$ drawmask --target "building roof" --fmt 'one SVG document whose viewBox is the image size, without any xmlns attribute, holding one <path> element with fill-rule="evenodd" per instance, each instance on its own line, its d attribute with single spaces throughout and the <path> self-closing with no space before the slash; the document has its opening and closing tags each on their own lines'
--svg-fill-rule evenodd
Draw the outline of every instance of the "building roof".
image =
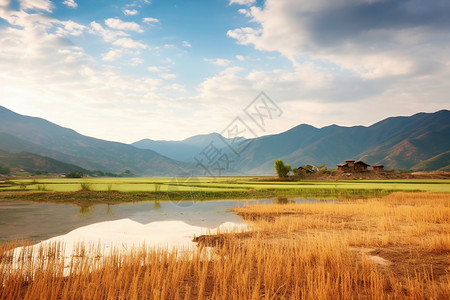
<svg viewBox="0 0 450 300">
<path fill-rule="evenodd" d="M 370 166 L 370 165 L 362 161 L 358 161 L 354 163 L 356 164 L 365 165 L 366 166 Z"/>
</svg>

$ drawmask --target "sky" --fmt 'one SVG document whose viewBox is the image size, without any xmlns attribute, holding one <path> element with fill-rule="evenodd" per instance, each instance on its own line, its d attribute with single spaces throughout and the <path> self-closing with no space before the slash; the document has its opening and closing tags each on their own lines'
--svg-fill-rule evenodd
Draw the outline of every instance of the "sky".
<svg viewBox="0 0 450 300">
<path fill-rule="evenodd" d="M 304 123 L 319 127 L 337 124 L 343 126 L 370 125 L 387 117 L 450 109 L 450 1 L 446 0 L 158 0 L 113 0 L 0 0 L 0 105 L 21 114 L 40 117 L 88 136 L 109 140 L 130 143 L 146 138 L 158 140 L 180 140 L 194 135 L 221 132 L 238 118 L 250 127 L 254 136 L 278 133 Z M 247 108 L 258 103 L 262 91 L 278 109 L 276 115 L 266 111 L 263 127 L 255 125 Z"/>
</svg>

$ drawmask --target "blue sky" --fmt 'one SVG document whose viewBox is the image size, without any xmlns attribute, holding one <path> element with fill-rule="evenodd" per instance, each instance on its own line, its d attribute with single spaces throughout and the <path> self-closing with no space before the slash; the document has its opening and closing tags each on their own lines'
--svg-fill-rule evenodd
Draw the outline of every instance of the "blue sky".
<svg viewBox="0 0 450 300">
<path fill-rule="evenodd" d="M 342 0 L 338 1 L 274 0 L 211 0 L 157 1 L 0 0 L 0 104 L 19 113 L 41 117 L 89 136 L 130 143 L 144 138 L 176 140 L 203 133 L 220 132 L 237 116 L 245 116 L 243 109 L 263 90 L 283 111 L 282 117 L 271 120 L 258 135 L 281 132 L 304 122 L 319 127 L 335 124 L 347 126 L 371 124 L 389 116 L 413 114 L 420 111 L 431 112 L 449 108 L 450 80 L 450 3 L 442 0 Z"/>
</svg>

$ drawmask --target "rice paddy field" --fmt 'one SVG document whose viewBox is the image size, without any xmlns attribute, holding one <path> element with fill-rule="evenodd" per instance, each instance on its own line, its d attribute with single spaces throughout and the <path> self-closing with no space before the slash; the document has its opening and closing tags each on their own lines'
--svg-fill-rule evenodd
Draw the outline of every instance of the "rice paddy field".
<svg viewBox="0 0 450 300">
<path fill-rule="evenodd" d="M 105 198 L 98 193 L 109 192 L 115 192 L 123 195 L 116 201 L 136 201 L 156 198 L 160 200 L 183 199 L 190 199 L 194 198 L 198 200 L 215 199 L 239 199 L 284 196 L 295 196 L 325 198 L 335 198 L 340 197 L 386 195 L 395 191 L 413 191 L 450 192 L 450 180 L 425 179 L 385 180 L 313 181 L 285 182 L 271 181 L 271 177 L 190 177 L 186 178 L 174 177 L 172 178 L 123 178 L 49 179 L 31 179 L 0 181 L 0 198 L 10 198 L 18 195 L 22 198 L 29 198 L 36 201 L 43 200 L 50 197 L 55 200 L 63 201 L 65 197 L 69 202 L 73 198 L 68 194 L 83 191 L 99 192 L 93 197 Z M 110 194 L 110 201 L 117 198 Z M 53 195 L 56 193 L 64 193 L 57 196 Z"/>
<path fill-rule="evenodd" d="M 1 183 L 0 200 L 22 199 L 36 201 L 74 202 L 81 201 L 135 201 L 183 199 L 245 199 L 272 196 L 287 200 L 276 203 L 244 205 L 233 209 L 245 222 L 250 230 L 227 232 L 197 237 L 198 246 L 196 252 L 187 252 L 182 249 L 152 248 L 137 248 L 125 254 L 113 251 L 106 257 L 99 248 L 96 255 L 87 255 L 86 245 L 80 244 L 74 255 L 68 258 L 60 254 L 65 245 L 58 244 L 48 245 L 32 253 L 26 246 L 17 255 L 17 243 L 0 244 L 0 299 L 438 299 L 450 299 L 450 184 L 448 180 L 383 180 L 275 182 L 263 177 L 225 177 L 220 178 L 166 178 L 56 179 L 20 180 Z M 292 203 L 288 199 L 295 196 L 338 200 Z"/>
</svg>

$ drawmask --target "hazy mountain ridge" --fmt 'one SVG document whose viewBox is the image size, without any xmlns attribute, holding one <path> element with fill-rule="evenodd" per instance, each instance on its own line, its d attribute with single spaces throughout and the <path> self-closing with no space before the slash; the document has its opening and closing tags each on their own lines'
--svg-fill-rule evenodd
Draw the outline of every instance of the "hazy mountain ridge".
<svg viewBox="0 0 450 300">
<path fill-rule="evenodd" d="M 229 153 L 232 161 L 229 169 L 224 171 L 221 175 L 254 174 L 274 174 L 273 164 L 276 159 L 281 159 L 295 167 L 308 163 L 321 164 L 326 163 L 330 169 L 347 159 L 362 159 L 370 164 L 382 163 L 389 168 L 405 169 L 436 168 L 446 168 L 445 161 L 439 155 L 450 151 L 450 110 L 442 110 L 434 113 L 420 113 L 407 117 L 390 117 L 367 127 L 363 126 L 346 127 L 335 125 L 318 128 L 305 124 L 298 125 L 283 133 L 264 136 L 253 139 L 240 138 L 236 146 L 245 149 L 236 156 Z M 9 152 L 30 152 L 49 157 L 90 170 L 98 169 L 103 171 L 122 172 L 128 169 L 137 174 L 145 176 L 159 176 L 197 174 L 203 173 L 192 162 L 211 142 L 222 151 L 227 151 L 222 137 L 217 133 L 199 135 L 180 141 L 155 141 L 148 139 L 141 140 L 130 145 L 102 140 L 84 136 L 70 129 L 61 127 L 43 119 L 23 116 L 0 107 L 0 149 Z"/>
<path fill-rule="evenodd" d="M 78 172 L 88 173 L 89 172 L 85 169 L 72 164 L 68 164 L 51 158 L 39 155 L 32 153 L 24 152 L 16 153 L 12 153 L 0 150 L 0 165 L 4 167 L 22 169 L 28 172 L 32 173 L 36 171 L 55 173 L 59 173 Z"/>
<path fill-rule="evenodd" d="M 53 150 L 48 149 L 42 146 L 26 141 L 14 136 L 4 132 L 0 132 L 0 149 L 7 152 L 16 153 L 26 152 L 31 153 L 51 158 L 71 164 L 77 164 L 81 160 L 75 156 L 69 155 Z M 93 170 L 94 169 L 99 170 L 103 167 L 101 165 L 95 163 L 89 164 L 89 169 Z"/>
<path fill-rule="evenodd" d="M 335 125 L 318 128 L 305 124 L 299 125 L 283 133 L 264 136 L 254 139 L 240 140 L 241 146 L 246 145 L 246 149 L 237 156 L 232 157 L 234 161 L 231 167 L 230 174 L 273 174 L 273 164 L 276 159 L 281 159 L 295 167 L 313 162 L 317 164 L 325 163 L 331 168 L 347 159 L 362 159 L 371 164 L 383 163 L 387 168 L 408 169 L 423 161 L 440 154 L 450 149 L 450 111 L 442 110 L 435 113 L 419 113 L 412 116 L 390 117 L 367 127 L 363 126 L 346 127 Z M 174 142 L 156 141 L 159 146 L 164 145 L 166 153 L 174 153 L 175 149 L 180 153 L 198 154 L 205 145 L 201 144 L 194 150 L 183 141 Z M 145 146 L 158 152 L 163 150 L 149 143 Z"/>
<path fill-rule="evenodd" d="M 150 150 L 139 149 L 127 144 L 102 140 L 82 135 L 71 129 L 65 128 L 40 118 L 24 116 L 13 112 L 0 106 L 0 131 L 16 137 L 16 152 L 25 151 L 31 151 L 22 149 L 17 145 L 19 140 L 26 141 L 21 146 L 29 148 L 31 143 L 37 145 L 40 154 L 85 168 L 91 170 L 97 169 L 110 172 L 121 172 L 129 170 L 136 174 L 151 176 L 162 175 L 175 175 L 189 172 L 189 165 L 185 163 L 170 159 Z"/>
<path fill-rule="evenodd" d="M 137 148 L 153 150 L 170 158 L 185 162 L 194 162 L 194 158 L 198 156 L 206 147 L 212 143 L 216 147 L 222 148 L 225 147 L 223 141 L 225 138 L 218 133 L 214 133 L 208 134 L 196 135 L 180 141 L 172 141 L 158 140 L 144 139 L 130 144 Z M 238 138 L 238 141 L 244 141 L 244 138 Z"/>
<path fill-rule="evenodd" d="M 433 170 L 445 171 L 450 172 L 450 151 L 448 151 L 426 160 L 411 168 L 414 170 L 432 171 Z"/>
<path fill-rule="evenodd" d="M 271 146 L 270 137 L 262 137 L 254 140 L 247 153 L 243 153 L 242 158 L 250 168 L 248 172 L 253 173 L 270 172 L 273 168 L 273 161 L 279 158 L 295 166 L 313 162 L 320 164 L 325 162 L 329 167 L 334 168 L 336 164 L 346 159 L 362 159 L 370 164 L 380 163 L 392 168 L 409 169 L 421 161 L 450 150 L 450 111 L 442 110 L 435 113 L 419 113 L 409 117 L 391 117 L 367 127 L 362 126 L 344 127 L 335 125 L 305 130 L 305 125 L 300 125 L 286 132 L 279 134 L 284 136 L 283 140 L 291 141 L 287 148 L 297 148 L 294 152 L 284 155 L 264 157 L 264 160 L 248 161 L 253 157 L 258 157 L 257 153 Z M 287 151 L 278 151 L 279 155 Z M 277 138 L 271 139 L 276 144 Z M 284 147 L 282 143 L 276 147 Z"/>
</svg>

